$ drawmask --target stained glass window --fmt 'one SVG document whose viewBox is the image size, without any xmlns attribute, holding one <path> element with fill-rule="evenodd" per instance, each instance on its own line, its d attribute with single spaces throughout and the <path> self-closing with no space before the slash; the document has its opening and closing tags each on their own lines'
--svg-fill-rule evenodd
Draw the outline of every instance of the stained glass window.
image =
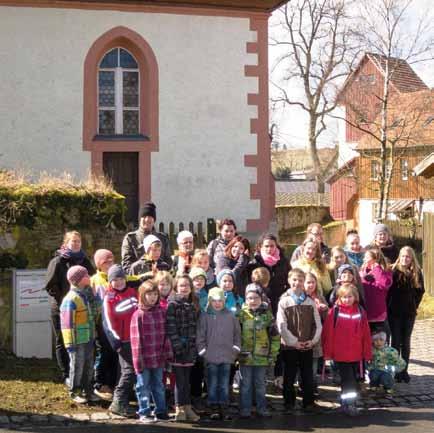
<svg viewBox="0 0 434 433">
<path fill-rule="evenodd" d="M 98 74 L 98 93 L 99 115 L 99 124 L 98 133 L 102 135 L 134 135 L 139 134 L 140 129 L 139 118 L 139 94 L 140 80 L 137 61 L 129 52 L 121 48 L 114 48 L 104 55 L 100 63 Z"/>
</svg>

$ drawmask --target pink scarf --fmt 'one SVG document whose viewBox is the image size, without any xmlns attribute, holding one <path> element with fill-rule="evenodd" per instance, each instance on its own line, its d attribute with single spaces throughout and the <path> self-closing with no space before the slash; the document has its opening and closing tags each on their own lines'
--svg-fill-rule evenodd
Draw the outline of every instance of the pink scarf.
<svg viewBox="0 0 434 433">
<path fill-rule="evenodd" d="M 266 254 L 261 252 L 261 256 L 263 260 L 266 265 L 271 267 L 277 264 L 277 263 L 280 259 L 280 250 L 277 248 L 276 247 L 274 254 L 270 255 L 271 254 Z"/>
</svg>

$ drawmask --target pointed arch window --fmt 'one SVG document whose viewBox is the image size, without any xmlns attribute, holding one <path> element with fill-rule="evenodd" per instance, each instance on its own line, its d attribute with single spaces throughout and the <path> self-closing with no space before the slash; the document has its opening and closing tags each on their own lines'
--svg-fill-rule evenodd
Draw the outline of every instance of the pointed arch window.
<svg viewBox="0 0 434 433">
<path fill-rule="evenodd" d="M 116 47 L 107 52 L 100 61 L 98 71 L 98 135 L 107 137 L 114 136 L 137 136 L 140 132 L 140 73 L 138 63 L 132 54 L 124 48 Z"/>
</svg>

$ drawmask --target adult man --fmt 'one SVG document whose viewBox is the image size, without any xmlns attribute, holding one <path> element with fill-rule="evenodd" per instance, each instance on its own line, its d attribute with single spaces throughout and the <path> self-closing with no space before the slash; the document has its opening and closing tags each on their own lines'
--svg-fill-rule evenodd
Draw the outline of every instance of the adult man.
<svg viewBox="0 0 434 433">
<path fill-rule="evenodd" d="M 122 266 L 126 273 L 129 273 L 131 265 L 142 257 L 144 253 L 143 242 L 146 237 L 151 234 L 155 235 L 161 242 L 162 248 L 161 257 L 170 267 L 172 263 L 170 245 L 168 236 L 164 233 L 156 232 L 154 225 L 156 220 L 156 205 L 152 202 L 146 202 L 139 211 L 139 228 L 135 231 L 127 233 L 123 240 L 121 253 L 122 257 Z"/>
</svg>

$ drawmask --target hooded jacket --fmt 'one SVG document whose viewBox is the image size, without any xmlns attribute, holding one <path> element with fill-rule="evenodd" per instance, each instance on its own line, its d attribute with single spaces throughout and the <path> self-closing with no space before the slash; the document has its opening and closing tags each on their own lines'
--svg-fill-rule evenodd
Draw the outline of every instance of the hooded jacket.
<svg viewBox="0 0 434 433">
<path fill-rule="evenodd" d="M 201 314 L 198 322 L 196 340 L 197 349 L 200 356 L 203 356 L 208 363 L 219 364 L 224 363 L 233 364 L 239 353 L 241 344 L 240 327 L 238 320 L 233 314 L 225 308 L 220 311 L 215 311 L 210 305 L 206 312 Z"/>
<path fill-rule="evenodd" d="M 240 364 L 244 365 L 259 366 L 267 366 L 272 365 L 275 361 L 280 348 L 280 336 L 277 330 L 273 316 L 268 306 L 263 304 L 256 310 L 252 310 L 245 304 L 241 310 L 238 318 L 241 326 L 241 347 Z"/>
<path fill-rule="evenodd" d="M 372 355 L 370 330 L 366 314 L 366 312 L 356 303 L 351 306 L 337 305 L 330 309 L 323 330 L 322 335 L 323 355 L 325 359 L 333 360 L 337 362 L 357 362 L 363 360 L 370 360 Z"/>
<path fill-rule="evenodd" d="M 327 297 L 327 295 L 331 292 L 332 288 L 332 284 L 329 272 L 327 268 L 323 271 L 320 270 L 315 260 L 309 260 L 302 256 L 292 264 L 293 268 L 298 268 L 305 272 L 311 272 L 317 277 L 318 283 L 318 289 L 320 293 Z"/>
</svg>

